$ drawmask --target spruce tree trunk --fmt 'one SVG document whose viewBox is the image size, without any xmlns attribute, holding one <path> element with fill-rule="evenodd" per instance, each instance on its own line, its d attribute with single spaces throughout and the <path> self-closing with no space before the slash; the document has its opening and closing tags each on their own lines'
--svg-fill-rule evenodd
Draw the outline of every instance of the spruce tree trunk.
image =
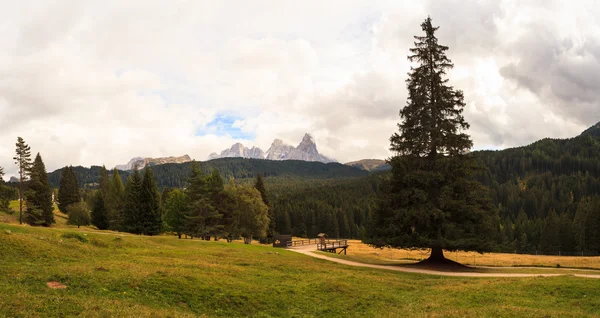
<svg viewBox="0 0 600 318">
<path fill-rule="evenodd" d="M 23 172 L 21 168 L 20 173 L 20 179 L 19 198 L 20 213 L 19 216 L 19 224 L 22 224 L 23 198 Z"/>
<path fill-rule="evenodd" d="M 438 262 L 442 262 L 445 260 L 446 260 L 443 253 L 443 249 L 438 247 L 434 247 L 431 249 L 431 253 L 429 258 L 427 259 L 430 261 Z"/>
</svg>

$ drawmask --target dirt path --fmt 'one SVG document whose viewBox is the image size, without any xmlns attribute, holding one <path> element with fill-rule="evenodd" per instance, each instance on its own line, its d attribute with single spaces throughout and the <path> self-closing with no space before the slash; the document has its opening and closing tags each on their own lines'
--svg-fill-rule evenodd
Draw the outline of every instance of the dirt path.
<svg viewBox="0 0 600 318">
<path fill-rule="evenodd" d="M 314 253 L 316 250 L 316 246 L 306 246 L 299 248 L 290 248 L 289 250 L 303 254 L 312 257 L 350 266 L 363 267 L 388 270 L 403 272 L 424 274 L 445 276 L 464 277 L 544 277 L 551 277 L 568 275 L 577 277 L 592 278 L 600 279 L 600 274 L 575 274 L 571 273 L 559 274 L 545 274 L 509 273 L 489 273 L 467 272 L 455 272 L 439 271 L 423 269 L 404 267 L 389 265 L 378 265 L 362 263 L 343 259 L 329 257 L 325 255 Z"/>
</svg>

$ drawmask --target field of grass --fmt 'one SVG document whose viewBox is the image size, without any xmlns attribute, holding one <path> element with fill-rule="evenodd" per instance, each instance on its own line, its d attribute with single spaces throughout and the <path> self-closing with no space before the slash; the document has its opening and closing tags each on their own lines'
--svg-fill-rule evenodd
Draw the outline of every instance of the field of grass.
<svg viewBox="0 0 600 318">
<path fill-rule="evenodd" d="M 13 200 L 9 202 L 9 207 L 14 212 L 10 213 L 0 212 L 0 222 L 4 223 L 8 223 L 19 224 L 19 200 Z M 55 203 L 54 207 L 55 223 L 56 226 L 62 227 L 66 226 L 68 216 L 59 211 L 58 207 Z M 24 210 L 26 208 L 24 205 Z"/>
<path fill-rule="evenodd" d="M 466 265 L 503 267 L 520 266 L 551 267 L 562 267 L 571 268 L 600 269 L 600 257 L 547 256 L 537 255 L 528 255 L 497 253 L 487 253 L 481 254 L 474 252 L 450 252 L 446 251 L 444 254 L 446 258 L 453 260 Z M 423 260 L 429 256 L 429 250 L 420 250 L 380 249 L 371 247 L 358 240 L 349 240 L 350 247 L 347 252 L 347 255 L 354 260 L 365 263 L 386 265 L 395 264 L 399 264 Z"/>
<path fill-rule="evenodd" d="M 265 317 L 430 317 L 497 316 L 576 317 L 600 315 L 600 280 L 564 276 L 547 278 L 467 278 L 420 275 L 346 266 L 267 246 L 235 244 L 194 240 L 180 240 L 168 236 L 151 237 L 120 235 L 108 232 L 85 232 L 69 228 L 45 228 L 0 224 L 0 317 L 68 316 L 81 315 L 94 317 L 107 316 L 233 317 L 242 316 Z M 67 289 L 51 289 L 46 285 L 50 280 L 66 285 Z"/>
</svg>

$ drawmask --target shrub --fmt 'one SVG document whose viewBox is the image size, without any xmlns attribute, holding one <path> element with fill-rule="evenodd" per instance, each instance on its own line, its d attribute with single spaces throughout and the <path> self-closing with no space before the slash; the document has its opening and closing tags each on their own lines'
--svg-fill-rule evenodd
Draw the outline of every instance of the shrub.
<svg viewBox="0 0 600 318">
<path fill-rule="evenodd" d="M 81 202 L 72 204 L 67 207 L 68 219 L 67 223 L 73 225 L 77 225 L 79 229 L 80 225 L 89 225 L 91 220 L 90 219 L 90 212 L 85 202 Z"/>
<path fill-rule="evenodd" d="M 86 243 L 88 242 L 88 238 L 83 234 L 75 232 L 67 232 L 60 235 L 64 238 L 73 238 L 78 240 L 81 242 Z"/>
</svg>

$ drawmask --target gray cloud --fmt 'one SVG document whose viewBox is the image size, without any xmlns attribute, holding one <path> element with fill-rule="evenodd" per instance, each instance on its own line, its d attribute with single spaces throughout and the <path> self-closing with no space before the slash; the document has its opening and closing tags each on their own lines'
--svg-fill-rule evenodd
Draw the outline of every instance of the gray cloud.
<svg viewBox="0 0 600 318">
<path fill-rule="evenodd" d="M 599 90 L 600 77 L 600 11 L 591 0 L 570 4 L 565 2 L 465 1 L 333 1 L 329 2 L 233 1 L 214 2 L 133 0 L 129 1 L 68 1 L 32 6 L 18 2 L 3 2 L 0 17 L 0 122 L 0 162 L 9 176 L 16 171 L 11 159 L 16 136 L 23 136 L 36 152 L 40 150 L 50 171 L 65 165 L 120 164 L 135 156 L 159 156 L 188 154 L 199 160 L 238 141 L 267 148 L 275 137 L 296 144 L 305 132 L 312 132 L 322 153 L 344 162 L 369 157 L 388 157 L 389 136 L 395 131 L 399 111 L 406 101 L 405 79 L 410 66 L 406 58 L 414 36 L 421 33 L 419 25 L 428 14 L 440 27 L 439 42 L 450 47 L 448 54 L 456 66 L 450 76 L 451 84 L 465 92 L 467 106 L 465 113 L 476 148 L 501 148 L 526 144 L 544 137 L 570 137 L 600 120 Z M 216 115 L 225 113 L 241 119 L 235 124 L 246 133 L 257 136 L 254 140 L 239 140 L 223 132 L 196 136 Z"/>
</svg>

